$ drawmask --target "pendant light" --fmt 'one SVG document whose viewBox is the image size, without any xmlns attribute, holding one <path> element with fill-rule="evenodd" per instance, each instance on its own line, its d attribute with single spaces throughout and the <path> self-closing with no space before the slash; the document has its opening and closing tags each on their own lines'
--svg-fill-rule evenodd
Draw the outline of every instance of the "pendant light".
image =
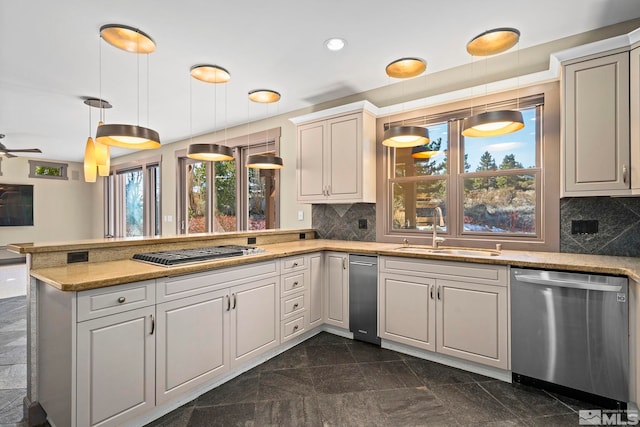
<svg viewBox="0 0 640 427">
<path fill-rule="evenodd" d="M 98 142 L 94 142 L 95 158 L 98 170 L 98 176 L 108 176 L 110 172 L 110 151 L 109 146 Z M 90 107 L 101 109 L 100 110 L 100 121 L 98 122 L 98 126 L 103 125 L 104 116 L 104 110 L 112 108 L 112 105 L 105 99 L 88 97 L 83 102 Z"/>
<path fill-rule="evenodd" d="M 195 144 L 190 144 L 187 149 L 187 157 L 198 160 L 207 161 L 223 161 L 234 160 L 232 149 L 229 146 L 212 143 L 197 143 Z M 230 73 L 225 69 L 216 65 L 200 64 L 191 67 L 190 74 L 195 79 L 208 83 L 227 83 L 230 79 Z M 215 137 L 216 119 L 217 90 L 214 90 L 214 135 Z M 225 88 L 225 111 L 226 109 L 226 86 Z"/>
<path fill-rule="evenodd" d="M 133 149 L 152 149 L 160 147 L 160 140 L 158 132 L 152 129 L 138 125 L 122 124 L 105 124 L 98 127 L 96 135 L 96 140 L 102 144 L 119 147 Z M 148 54 L 155 50 L 155 42 L 147 34 L 140 30 L 132 27 L 118 24 L 109 24 L 101 27 L 100 32 L 100 37 L 110 44 L 118 48 L 138 55 L 138 75 L 139 73 L 139 54 L 147 54 L 147 74 L 149 69 Z M 139 114 L 139 83 L 138 85 L 138 116 Z M 149 83 L 149 79 L 147 75 L 147 86 Z M 147 98 L 147 113 L 149 107 Z M 149 92 L 147 89 L 147 97 Z"/>
<path fill-rule="evenodd" d="M 429 159 L 439 153 L 439 151 L 430 149 L 429 144 L 418 146 L 412 148 L 411 157 L 417 159 Z"/>
<path fill-rule="evenodd" d="M 382 144 L 385 146 L 399 148 L 409 148 L 424 145 L 430 142 L 428 129 L 426 127 L 412 126 L 396 126 L 392 127 L 390 126 L 384 133 Z M 415 77 L 423 73 L 426 69 L 426 63 L 423 59 L 411 57 L 405 57 L 394 61 L 387 65 L 385 71 L 390 78 L 396 78 L 403 79 Z"/>
<path fill-rule="evenodd" d="M 85 182 L 96 182 L 97 168 L 96 160 L 95 155 L 95 149 L 94 142 L 91 136 L 91 107 L 89 107 L 89 136 L 86 140 L 83 166 L 84 172 L 84 178 Z"/>
<path fill-rule="evenodd" d="M 466 137 L 487 137 L 503 135 L 515 132 L 524 128 L 524 120 L 521 112 L 517 110 L 499 110 L 497 111 L 488 111 L 465 118 L 462 125 L 462 135 Z M 488 56 L 497 54 L 505 51 L 517 44 L 519 40 L 520 32 L 514 28 L 498 28 L 486 31 L 473 38 L 467 45 L 467 51 L 473 56 Z"/>
<path fill-rule="evenodd" d="M 248 155 L 246 167 L 248 168 L 265 169 L 279 169 L 283 168 L 283 162 L 281 157 L 267 153 L 260 153 L 262 154 Z M 267 117 L 268 115 L 268 104 L 271 103 L 279 101 L 281 97 L 280 93 L 267 89 L 251 90 L 248 94 L 249 99 L 254 102 L 267 104 L 266 106 L 267 110 Z M 269 142 L 268 129 L 267 131 L 267 146 Z"/>
</svg>

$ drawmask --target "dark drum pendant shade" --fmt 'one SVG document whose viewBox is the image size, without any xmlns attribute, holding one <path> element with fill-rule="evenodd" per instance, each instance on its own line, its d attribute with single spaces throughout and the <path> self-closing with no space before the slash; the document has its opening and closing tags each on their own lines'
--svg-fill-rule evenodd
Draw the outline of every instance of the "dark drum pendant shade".
<svg viewBox="0 0 640 427">
<path fill-rule="evenodd" d="M 277 156 L 272 155 L 260 154 L 248 156 L 247 161 L 247 168 L 266 169 L 279 169 L 283 168 L 283 163 L 282 158 Z"/>
<path fill-rule="evenodd" d="M 158 132 L 154 130 L 136 125 L 120 124 L 105 124 L 98 127 L 96 134 L 96 141 L 102 144 L 124 148 L 133 149 L 154 149 L 160 147 L 160 140 Z"/>
<path fill-rule="evenodd" d="M 430 142 L 428 129 L 426 127 L 414 126 L 397 126 L 395 127 L 391 127 L 384 132 L 384 137 L 382 144 L 386 146 L 398 148 L 409 148 L 424 145 Z"/>
<path fill-rule="evenodd" d="M 217 144 L 189 144 L 187 152 L 187 157 L 198 160 L 209 161 L 225 161 L 234 159 L 232 150 L 230 147 Z"/>
<path fill-rule="evenodd" d="M 429 159 L 439 153 L 439 151 L 435 151 L 431 150 L 428 144 L 424 145 L 418 146 L 412 148 L 411 155 L 412 158 L 421 159 Z"/>
<path fill-rule="evenodd" d="M 515 132 L 524 128 L 524 124 L 522 112 L 514 110 L 501 110 L 499 111 L 490 111 L 475 115 L 464 119 L 462 135 L 466 137 L 487 137 L 503 135 Z"/>
</svg>

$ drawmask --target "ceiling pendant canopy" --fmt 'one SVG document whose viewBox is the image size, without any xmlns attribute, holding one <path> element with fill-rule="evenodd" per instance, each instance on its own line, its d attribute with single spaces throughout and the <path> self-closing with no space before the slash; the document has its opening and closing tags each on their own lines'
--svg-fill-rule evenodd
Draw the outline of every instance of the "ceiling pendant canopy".
<svg viewBox="0 0 640 427">
<path fill-rule="evenodd" d="M 467 45 L 467 51 L 473 56 L 488 56 L 504 52 L 517 44 L 520 36 L 520 31 L 514 28 L 504 27 L 502 28 L 497 28 L 486 31 L 474 37 Z"/>
<path fill-rule="evenodd" d="M 146 33 L 139 29 L 125 25 L 119 24 L 105 24 L 100 29 L 100 35 L 104 40 L 113 46 L 131 53 L 151 53 L 155 51 L 156 45 L 153 39 Z"/>
<path fill-rule="evenodd" d="M 192 77 L 198 80 L 208 83 L 225 83 L 229 81 L 231 77 L 229 72 L 225 68 L 215 65 L 203 64 L 199 64 L 191 67 L 190 73 Z"/>
<path fill-rule="evenodd" d="M 421 74 L 426 70 L 427 64 L 422 58 L 406 57 L 394 61 L 387 65 L 386 70 L 387 75 L 390 77 L 402 79 L 415 77 Z"/>
<path fill-rule="evenodd" d="M 522 112 L 514 110 L 500 110 L 498 111 L 490 111 L 478 114 L 464 119 L 462 135 L 466 137 L 487 137 L 503 135 L 515 132 L 524 128 L 524 124 Z"/>
<path fill-rule="evenodd" d="M 281 97 L 280 93 L 276 91 L 268 89 L 257 89 L 249 92 L 248 96 L 251 101 L 259 103 L 271 103 L 279 101 Z"/>
</svg>

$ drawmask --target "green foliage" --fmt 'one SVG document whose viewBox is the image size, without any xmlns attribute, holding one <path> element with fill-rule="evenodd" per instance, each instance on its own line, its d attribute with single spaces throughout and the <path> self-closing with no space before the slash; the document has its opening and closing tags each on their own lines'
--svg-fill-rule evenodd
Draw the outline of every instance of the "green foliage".
<svg viewBox="0 0 640 427">
<path fill-rule="evenodd" d="M 44 166 L 36 166 L 35 169 L 35 173 L 36 175 L 47 176 L 57 176 L 57 177 L 61 176 L 61 174 L 62 168 L 58 167 Z"/>
</svg>

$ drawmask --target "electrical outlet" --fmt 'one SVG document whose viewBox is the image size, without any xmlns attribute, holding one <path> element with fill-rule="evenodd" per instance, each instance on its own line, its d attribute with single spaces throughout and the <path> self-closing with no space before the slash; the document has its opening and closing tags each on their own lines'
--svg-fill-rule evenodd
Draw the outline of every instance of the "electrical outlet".
<svg viewBox="0 0 640 427">
<path fill-rule="evenodd" d="M 598 233 L 598 224 L 599 226 L 598 220 L 572 220 L 571 225 L 571 234 L 594 234 Z"/>
<path fill-rule="evenodd" d="M 359 219 L 358 222 L 358 228 L 361 229 L 366 229 L 368 228 L 367 219 Z"/>
<path fill-rule="evenodd" d="M 300 221 L 302 221 L 304 218 L 304 212 L 301 210 L 299 210 L 297 215 L 297 219 Z"/>
</svg>

